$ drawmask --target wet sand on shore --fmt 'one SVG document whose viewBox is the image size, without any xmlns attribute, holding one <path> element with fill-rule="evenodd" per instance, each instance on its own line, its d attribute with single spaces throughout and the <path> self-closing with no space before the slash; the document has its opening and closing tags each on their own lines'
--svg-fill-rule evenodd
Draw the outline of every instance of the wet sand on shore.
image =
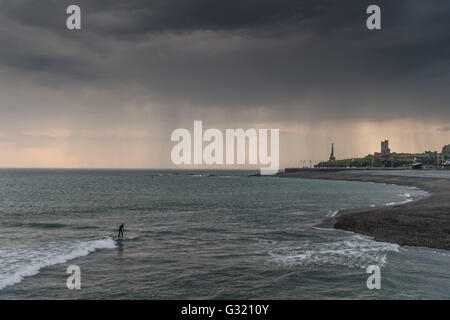
<svg viewBox="0 0 450 320">
<path fill-rule="evenodd" d="M 393 184 L 407 186 L 414 186 L 430 193 L 429 197 L 412 202 L 379 208 L 374 208 L 341 212 L 334 217 L 326 220 L 319 226 L 324 227 L 332 227 L 373 237 L 376 241 L 390 242 L 405 246 L 413 246 L 434 248 L 450 250 L 450 180 L 443 178 L 429 178 L 388 175 L 369 175 L 363 171 L 359 172 L 308 170 L 298 172 L 278 174 L 279 177 L 293 178 L 356 181 Z"/>
</svg>

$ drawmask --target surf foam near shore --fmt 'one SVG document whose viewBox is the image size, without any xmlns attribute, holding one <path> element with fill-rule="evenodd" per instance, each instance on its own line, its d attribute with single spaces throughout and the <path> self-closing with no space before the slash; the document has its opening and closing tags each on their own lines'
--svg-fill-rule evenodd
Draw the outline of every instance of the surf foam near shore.
<svg viewBox="0 0 450 320">
<path fill-rule="evenodd" d="M 269 262 L 287 266 L 313 266 L 322 265 L 343 266 L 357 268 L 366 268 L 367 266 L 375 264 L 381 266 L 385 266 L 387 262 L 386 257 L 389 252 L 399 252 L 399 246 L 395 244 L 374 241 L 368 237 L 359 235 L 354 235 L 349 238 L 341 241 L 320 242 L 306 241 L 299 242 L 265 243 L 270 248 L 269 253 L 270 257 Z"/>
<path fill-rule="evenodd" d="M 41 269 L 52 265 L 64 263 L 70 260 L 87 255 L 99 249 L 111 249 L 116 247 L 115 242 L 109 237 L 105 238 L 86 241 L 79 241 L 71 243 L 52 243 L 41 246 L 29 246 L 21 245 L 17 247 L 13 247 L 6 249 L 0 249 L 0 290 L 20 282 L 26 277 L 32 276 L 38 274 Z"/>
<path fill-rule="evenodd" d="M 434 178 L 427 177 L 392 175 L 373 175 L 363 171 L 352 172 L 348 171 L 319 171 L 311 170 L 278 175 L 282 177 L 331 180 L 353 181 L 383 183 L 406 186 L 422 190 L 422 196 L 416 201 L 407 196 L 401 203 L 390 203 L 382 208 L 361 209 L 340 213 L 325 223 L 332 223 L 335 228 L 354 232 L 372 237 L 377 241 L 394 243 L 405 246 L 415 246 L 450 250 L 450 239 L 447 227 L 450 223 L 450 179 L 446 177 Z"/>
</svg>

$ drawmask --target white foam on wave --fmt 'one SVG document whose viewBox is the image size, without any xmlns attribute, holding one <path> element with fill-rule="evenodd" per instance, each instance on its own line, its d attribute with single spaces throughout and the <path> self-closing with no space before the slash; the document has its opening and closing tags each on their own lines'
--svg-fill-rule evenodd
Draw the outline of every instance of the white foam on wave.
<svg viewBox="0 0 450 320">
<path fill-rule="evenodd" d="M 269 245 L 269 263 L 274 263 L 282 265 L 291 266 L 297 265 L 302 266 L 324 265 L 337 266 L 343 266 L 361 268 L 365 268 L 370 265 L 377 265 L 381 267 L 387 264 L 387 252 L 399 252 L 399 246 L 395 244 L 374 241 L 367 237 L 357 235 L 353 235 L 342 240 L 331 242 L 319 242 L 310 240 L 298 242 L 282 242 Z"/>
<path fill-rule="evenodd" d="M 400 194 L 400 196 L 404 198 L 403 199 L 402 201 L 395 202 L 391 202 L 384 204 L 387 206 L 391 206 L 395 205 L 404 204 L 411 202 L 415 200 L 429 196 L 429 192 L 419 189 L 415 187 L 409 187 L 409 188 L 413 193 L 414 191 L 414 197 L 408 192 L 403 193 L 405 194 Z"/>
<path fill-rule="evenodd" d="M 395 205 L 408 203 L 413 201 L 413 200 L 410 193 L 406 192 L 406 193 L 399 195 L 404 199 L 403 201 L 395 202 L 390 202 L 385 204 L 386 206 L 390 206 Z"/>
<path fill-rule="evenodd" d="M 405 200 L 397 202 L 390 202 L 385 204 L 386 206 L 390 206 L 402 204 L 405 204 L 413 201 L 413 199 L 405 199 Z"/>
<path fill-rule="evenodd" d="M 108 237 L 108 238 L 86 241 L 78 241 L 71 243 L 53 243 L 40 247 L 27 247 L 23 246 L 0 251 L 0 290 L 20 282 L 26 277 L 32 276 L 38 274 L 41 269 L 52 265 L 64 263 L 75 258 L 87 255 L 99 249 L 110 249 L 116 246 L 114 241 Z"/>
<path fill-rule="evenodd" d="M 335 217 L 336 215 L 337 214 L 338 214 L 340 210 L 338 209 L 336 210 L 328 210 L 328 212 L 327 216 L 330 217 Z"/>
</svg>

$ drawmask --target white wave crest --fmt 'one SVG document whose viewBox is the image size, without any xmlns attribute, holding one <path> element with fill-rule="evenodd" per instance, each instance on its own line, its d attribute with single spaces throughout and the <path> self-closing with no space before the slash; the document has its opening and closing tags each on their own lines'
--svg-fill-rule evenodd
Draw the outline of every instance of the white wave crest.
<svg viewBox="0 0 450 320">
<path fill-rule="evenodd" d="M 390 202 L 385 204 L 386 206 L 390 206 L 402 204 L 408 203 L 414 201 L 410 193 L 406 192 L 406 193 L 399 195 L 404 199 L 403 201 L 395 202 Z"/>
<path fill-rule="evenodd" d="M 318 265 L 345 266 L 349 267 L 364 268 L 370 265 L 377 265 L 381 267 L 387 263 L 386 257 L 388 252 L 399 252 L 399 245 L 374 241 L 369 238 L 358 235 L 354 235 L 345 240 L 332 242 L 323 242 L 309 241 L 289 243 L 285 242 L 272 246 L 269 250 L 269 262 L 288 266 L 297 265 L 305 266 Z"/>
<path fill-rule="evenodd" d="M 334 217 L 338 214 L 340 210 L 338 209 L 336 210 L 328 210 L 328 212 L 327 216 L 330 217 Z"/>
<path fill-rule="evenodd" d="M 114 240 L 108 238 L 86 241 L 78 241 L 71 243 L 48 244 L 42 247 L 22 247 L 10 248 L 6 250 L 0 250 L 0 290 L 4 288 L 21 282 L 24 278 L 38 274 L 41 269 L 52 265 L 64 263 L 78 257 L 85 256 L 94 251 L 100 249 L 107 249 L 116 247 Z"/>
</svg>

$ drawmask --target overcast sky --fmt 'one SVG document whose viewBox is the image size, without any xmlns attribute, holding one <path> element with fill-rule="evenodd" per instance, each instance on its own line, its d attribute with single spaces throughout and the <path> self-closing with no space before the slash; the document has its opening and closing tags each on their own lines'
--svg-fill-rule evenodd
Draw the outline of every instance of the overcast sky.
<svg viewBox="0 0 450 320">
<path fill-rule="evenodd" d="M 224 128 L 280 128 L 280 159 L 282 166 L 297 166 L 300 160 L 322 160 L 329 157 L 330 142 L 335 142 L 337 158 L 367 155 L 379 150 L 380 140 L 390 139 L 393 151 L 418 152 L 426 150 L 439 150 L 450 141 L 450 31 L 450 1 L 406 1 L 238 0 L 217 1 L 205 0 L 108 0 L 69 0 L 0 0 L 0 167 L 170 167 L 171 133 L 176 128 L 185 127 L 192 130 L 193 120 L 203 120 L 205 127 Z M 69 31 L 66 27 L 66 7 L 77 3 L 82 9 L 82 31 Z M 382 30 L 371 31 L 366 28 L 366 7 L 374 3 L 381 7 Z"/>
</svg>

